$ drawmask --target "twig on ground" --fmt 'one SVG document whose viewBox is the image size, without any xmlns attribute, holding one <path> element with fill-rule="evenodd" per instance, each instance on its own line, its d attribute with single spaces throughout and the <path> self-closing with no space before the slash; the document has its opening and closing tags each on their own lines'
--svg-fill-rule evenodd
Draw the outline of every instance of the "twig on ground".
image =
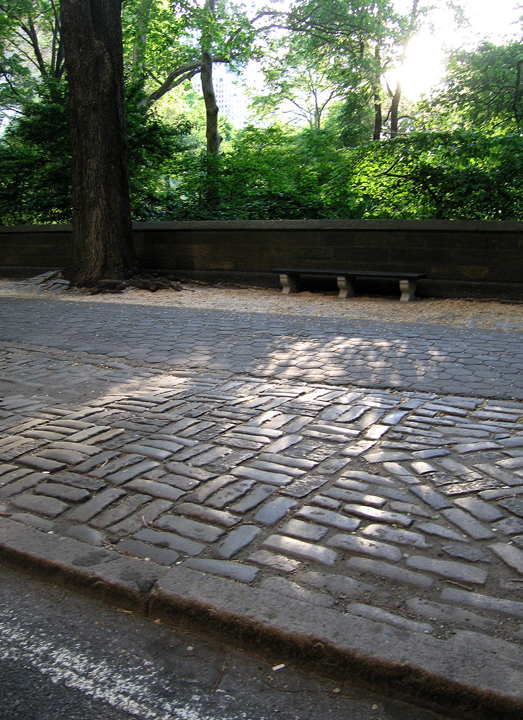
<svg viewBox="0 0 523 720">
<path fill-rule="evenodd" d="M 222 663 L 222 667 L 220 675 L 213 688 L 211 694 L 215 693 L 222 679 L 226 669 L 226 659 L 225 652 L 222 646 L 220 645 L 219 644 L 219 648 L 222 654 L 223 661 Z"/>
</svg>

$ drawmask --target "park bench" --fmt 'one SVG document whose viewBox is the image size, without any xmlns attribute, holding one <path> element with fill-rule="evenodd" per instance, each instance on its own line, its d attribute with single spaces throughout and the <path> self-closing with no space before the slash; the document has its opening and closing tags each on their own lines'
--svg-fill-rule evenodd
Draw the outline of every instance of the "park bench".
<svg viewBox="0 0 523 720">
<path fill-rule="evenodd" d="M 354 281 L 358 278 L 373 278 L 399 281 L 399 286 L 401 294 L 400 301 L 404 302 L 414 300 L 417 280 L 425 277 L 426 273 L 393 272 L 385 271 L 357 271 L 314 269 L 279 268 L 271 271 L 278 274 L 283 294 L 298 293 L 299 279 L 301 275 L 328 276 L 336 277 L 339 290 L 338 297 L 344 299 L 355 296 Z"/>
</svg>

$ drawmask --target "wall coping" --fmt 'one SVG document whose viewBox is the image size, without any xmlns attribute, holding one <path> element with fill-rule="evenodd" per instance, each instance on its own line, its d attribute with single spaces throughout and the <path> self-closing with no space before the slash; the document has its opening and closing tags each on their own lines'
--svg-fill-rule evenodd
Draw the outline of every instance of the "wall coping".
<svg viewBox="0 0 523 720">
<path fill-rule="evenodd" d="M 479 233 L 523 233 L 523 221 L 429 220 L 410 220 L 371 219 L 367 220 L 276 220 L 226 221 L 176 221 L 154 222 L 133 222 L 134 231 L 231 230 L 337 230 L 439 232 L 445 231 L 454 232 Z M 70 233 L 73 229 L 71 224 L 58 224 L 54 225 L 34 225 L 0 226 L 0 234 L 29 233 Z"/>
</svg>

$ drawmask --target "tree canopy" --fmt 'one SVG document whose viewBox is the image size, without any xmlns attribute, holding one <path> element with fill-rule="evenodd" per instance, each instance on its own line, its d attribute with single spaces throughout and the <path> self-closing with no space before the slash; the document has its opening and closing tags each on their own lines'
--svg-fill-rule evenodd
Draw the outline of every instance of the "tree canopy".
<svg viewBox="0 0 523 720">
<path fill-rule="evenodd" d="M 122 45 L 131 215 L 135 219 L 377 218 L 381 217 L 420 218 L 523 219 L 522 163 L 523 153 L 523 43 L 517 37 L 498 43 L 481 39 L 476 45 L 448 49 L 445 76 L 421 101 L 404 96 L 399 76 L 410 42 L 444 2 L 412 0 L 296 0 L 286 5 L 270 2 L 253 7 L 231 0 L 122 0 Z M 70 136 L 67 124 L 68 81 L 58 0 L 0 0 L 0 150 L 0 224 L 70 222 L 72 211 Z M 221 112 L 214 89 L 217 64 L 239 73 L 250 62 L 260 69 L 251 84 L 251 125 L 235 128 Z M 205 99 L 198 96 L 191 81 L 201 73 Z"/>
</svg>

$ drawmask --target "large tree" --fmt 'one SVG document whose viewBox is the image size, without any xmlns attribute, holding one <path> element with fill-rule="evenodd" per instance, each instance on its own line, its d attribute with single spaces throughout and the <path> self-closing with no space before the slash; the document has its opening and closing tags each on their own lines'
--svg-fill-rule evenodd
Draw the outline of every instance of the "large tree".
<svg viewBox="0 0 523 720">
<path fill-rule="evenodd" d="M 137 264 L 133 244 L 128 180 L 124 102 L 122 31 L 121 26 L 121 0 L 61 0 L 61 17 L 69 90 L 69 122 L 71 138 L 73 193 L 73 260 L 68 272 L 69 278 L 76 284 L 88 286 L 96 285 L 100 280 L 127 277 L 136 272 Z"/>
<path fill-rule="evenodd" d="M 521 133 L 523 126 L 523 42 L 511 41 L 501 46 L 483 40 L 476 48 L 469 50 L 458 49 L 450 52 L 447 59 L 445 76 L 429 98 L 420 103 L 423 125 L 432 130 L 463 128 L 492 134 Z"/>
</svg>

